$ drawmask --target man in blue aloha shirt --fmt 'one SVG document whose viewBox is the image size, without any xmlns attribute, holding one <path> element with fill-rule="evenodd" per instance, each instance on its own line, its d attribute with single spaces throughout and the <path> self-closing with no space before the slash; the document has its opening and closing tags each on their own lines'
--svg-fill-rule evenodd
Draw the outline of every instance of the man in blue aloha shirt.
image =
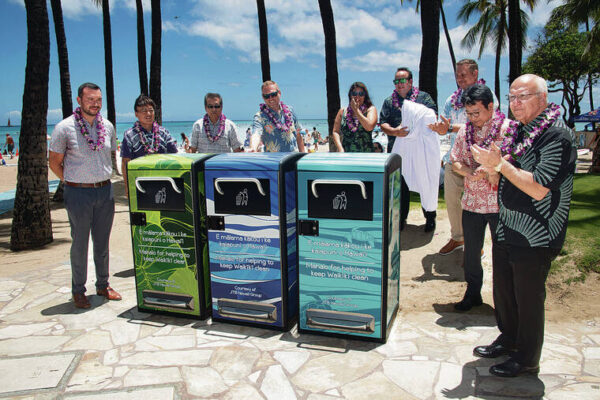
<svg viewBox="0 0 600 400">
<path fill-rule="evenodd" d="M 167 153 L 177 153 L 178 149 L 175 141 L 167 130 L 155 121 L 155 112 L 156 106 L 153 100 L 149 97 L 142 94 L 136 100 L 134 106 L 135 115 L 139 120 L 135 122 L 133 127 L 125 131 L 120 153 L 122 160 L 122 169 L 125 186 L 125 191 L 128 195 L 127 174 L 127 163 L 133 159 L 150 154 Z"/>
<path fill-rule="evenodd" d="M 262 141 L 265 152 L 305 152 L 304 143 L 301 134 L 302 128 L 292 108 L 281 102 L 281 92 L 276 82 L 272 81 L 265 81 L 262 85 L 262 97 L 266 103 L 260 105 L 260 109 L 254 116 L 250 146 L 250 151 L 259 151 L 259 147 Z"/>
</svg>

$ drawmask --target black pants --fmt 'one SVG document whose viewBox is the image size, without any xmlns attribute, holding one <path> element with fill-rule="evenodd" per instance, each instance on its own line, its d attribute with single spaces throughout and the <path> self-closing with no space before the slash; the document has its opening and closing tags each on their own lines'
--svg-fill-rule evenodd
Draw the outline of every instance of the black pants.
<svg viewBox="0 0 600 400">
<path fill-rule="evenodd" d="M 538 366 L 541 355 L 544 333 L 544 324 L 545 282 L 550 268 L 551 262 L 559 253 L 559 249 L 522 247 L 506 245 L 494 242 L 493 249 L 493 293 L 497 323 L 501 334 L 495 342 L 516 350 L 513 358 L 522 365 L 529 366 Z"/>
<path fill-rule="evenodd" d="M 481 289 L 483 281 L 483 271 L 481 263 L 481 250 L 483 246 L 485 235 L 485 227 L 489 224 L 492 237 L 495 241 L 496 228 L 498 223 L 498 214 L 494 213 L 484 214 L 463 210 L 462 215 L 462 222 L 464 233 L 464 276 L 467 283 L 467 288 L 465 296 L 471 296 L 475 297 L 480 296 Z"/>
<path fill-rule="evenodd" d="M 410 192 L 408 187 L 405 181 L 404 177 L 401 177 L 401 194 L 400 209 L 401 221 L 405 221 L 408 215 L 410 206 Z M 436 211 L 432 211 L 428 212 L 422 209 L 424 217 L 427 219 L 431 219 L 435 220 L 437 214 Z"/>
</svg>

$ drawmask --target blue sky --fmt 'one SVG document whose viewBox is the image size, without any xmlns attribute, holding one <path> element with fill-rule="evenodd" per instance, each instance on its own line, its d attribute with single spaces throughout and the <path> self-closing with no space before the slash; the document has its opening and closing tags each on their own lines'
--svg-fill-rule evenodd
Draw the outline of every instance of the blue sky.
<svg viewBox="0 0 600 400">
<path fill-rule="evenodd" d="M 230 118 L 240 120 L 251 119 L 261 101 L 260 93 L 261 73 L 255 0 L 162 0 L 162 85 L 163 119 L 171 121 L 194 120 L 204 115 L 203 97 L 206 92 L 220 92 L 224 99 L 224 113 Z M 397 66 L 407 66 L 413 70 L 417 84 L 421 42 L 420 19 L 414 8 L 415 2 L 394 0 L 332 0 L 337 34 L 339 79 L 343 106 L 347 105 L 347 89 L 357 79 L 366 83 L 373 101 L 379 110 L 383 101 L 393 90 L 392 79 Z M 301 119 L 327 118 L 323 31 L 317 0 L 265 0 L 268 20 L 272 78 L 279 83 L 283 96 L 282 101 L 293 106 Z M 91 81 L 105 88 L 102 24 L 101 12 L 88 0 L 62 0 L 68 48 L 73 99 L 80 82 Z M 0 27 L 3 59 L 0 77 L 0 125 L 5 125 L 9 115 L 14 125 L 20 123 L 26 59 L 26 15 L 23 0 L 5 0 L 0 3 Z M 133 103 L 139 92 L 137 57 L 135 0 L 110 0 L 113 44 L 113 61 L 117 122 L 134 121 Z M 58 64 L 50 6 L 48 1 L 50 24 L 51 54 L 48 124 L 53 124 L 62 119 Z M 476 51 L 468 51 L 460 46 L 460 40 L 475 21 L 462 24 L 455 19 L 463 0 L 445 0 L 445 9 L 457 58 L 476 58 Z M 438 71 L 438 94 L 440 104 L 456 88 L 445 38 L 441 29 L 440 52 Z M 549 16 L 552 6 L 543 1 L 531 15 L 529 36 L 531 43 Z M 491 47 L 480 59 L 480 74 L 493 89 L 494 53 Z M 149 65 L 151 37 L 150 26 L 150 0 L 144 0 L 147 56 Z M 502 58 L 502 97 L 507 93 L 508 57 Z"/>
</svg>

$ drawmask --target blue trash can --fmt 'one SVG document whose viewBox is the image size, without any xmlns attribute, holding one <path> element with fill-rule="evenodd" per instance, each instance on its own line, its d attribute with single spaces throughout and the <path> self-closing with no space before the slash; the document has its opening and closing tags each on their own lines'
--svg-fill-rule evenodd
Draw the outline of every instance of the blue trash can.
<svg viewBox="0 0 600 400">
<path fill-rule="evenodd" d="M 298 242 L 299 264 L 299 332 L 340 335 L 386 342 L 399 302 L 401 158 L 395 154 L 367 153 L 313 153 L 299 160 L 297 165 L 298 181 Z"/>
<path fill-rule="evenodd" d="M 208 237 L 210 280 L 212 299 L 212 316 L 214 320 L 286 330 L 297 320 L 297 289 L 296 204 L 296 161 L 304 154 L 300 153 L 224 153 L 207 160 L 205 167 L 205 180 L 208 222 Z"/>
</svg>

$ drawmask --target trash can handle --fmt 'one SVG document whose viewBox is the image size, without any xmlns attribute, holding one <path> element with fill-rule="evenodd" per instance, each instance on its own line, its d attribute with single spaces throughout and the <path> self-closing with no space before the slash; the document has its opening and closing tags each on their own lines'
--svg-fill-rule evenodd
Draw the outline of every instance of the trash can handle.
<svg viewBox="0 0 600 400">
<path fill-rule="evenodd" d="M 138 182 L 145 181 L 165 181 L 170 182 L 172 186 L 174 191 L 178 193 L 181 193 L 181 191 L 177 186 L 173 178 L 169 177 L 137 177 L 135 181 L 136 188 L 142 193 L 146 193 L 146 192 L 141 186 Z"/>
<path fill-rule="evenodd" d="M 265 196 L 266 195 L 261 184 L 259 180 L 255 178 L 246 178 L 226 177 L 219 177 L 221 178 L 216 178 L 214 184 L 217 191 L 220 195 L 224 195 L 223 191 L 219 185 L 219 183 L 224 182 L 250 182 L 255 183 L 261 195 Z"/>
<path fill-rule="evenodd" d="M 360 187 L 363 198 L 366 200 L 367 198 L 366 188 L 363 182 L 359 180 L 333 180 L 321 179 L 317 179 L 312 181 L 311 189 L 314 197 L 317 198 L 319 197 L 316 190 L 316 185 L 321 184 L 338 184 L 353 185 L 357 185 Z"/>
</svg>

